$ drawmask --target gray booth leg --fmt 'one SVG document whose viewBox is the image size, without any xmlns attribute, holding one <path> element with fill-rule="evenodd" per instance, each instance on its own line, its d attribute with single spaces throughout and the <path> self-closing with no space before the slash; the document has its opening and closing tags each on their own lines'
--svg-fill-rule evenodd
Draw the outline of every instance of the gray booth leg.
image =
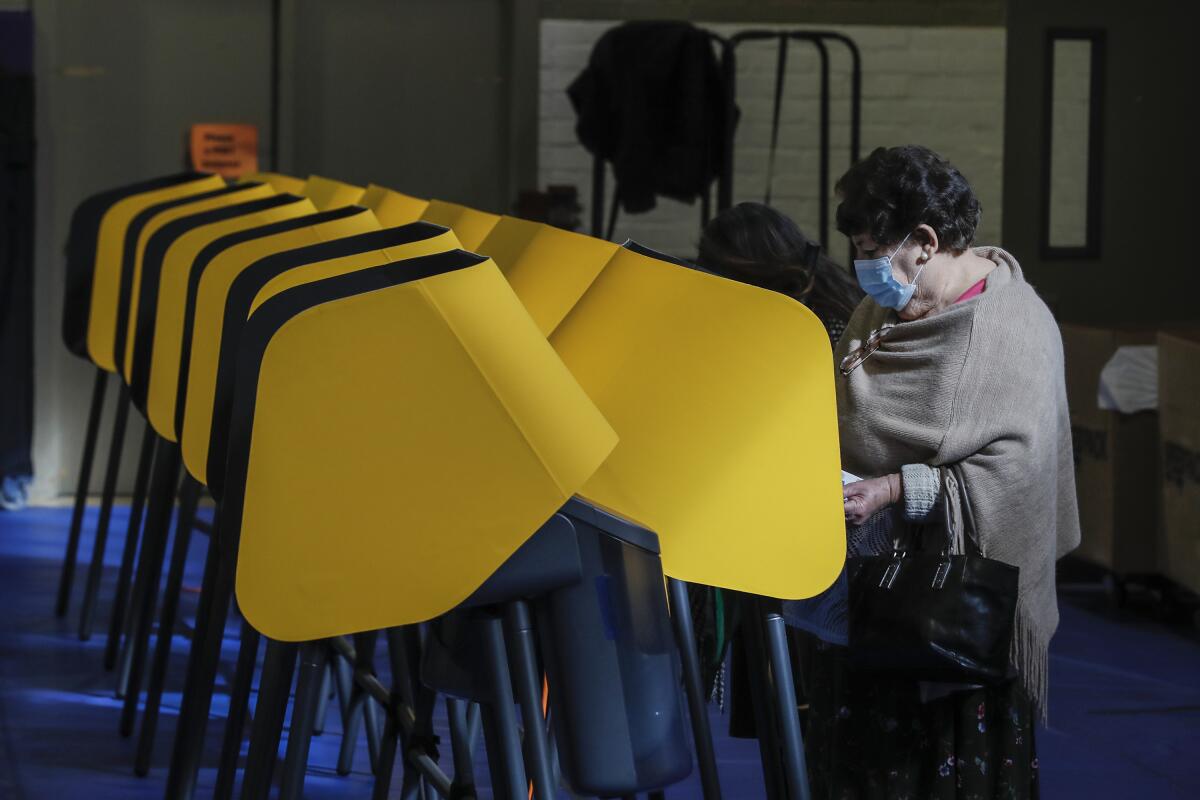
<svg viewBox="0 0 1200 800">
<path fill-rule="evenodd" d="M 527 796 L 527 784 L 512 696 L 512 684 L 500 618 L 490 616 L 481 622 L 484 634 L 484 649 L 487 676 L 491 684 L 490 693 L 495 700 L 484 709 L 484 727 L 488 745 L 488 760 L 493 772 L 493 792 L 497 800 L 520 800 Z"/>
<path fill-rule="evenodd" d="M 319 706 L 319 694 L 325 689 L 323 680 L 328 662 L 328 645 L 323 641 L 309 641 L 300 646 L 299 667 L 292 716 L 281 780 L 279 796 L 280 800 L 299 800 L 303 793 L 304 780 L 313 732 Z"/>
<path fill-rule="evenodd" d="M 532 774 L 535 800 L 556 800 L 557 788 L 551 770 L 546 724 L 540 701 L 540 675 L 537 666 L 532 619 L 528 604 L 525 600 L 518 600 L 505 605 L 505 626 L 515 677 L 517 694 L 524 726 L 524 740 L 527 760 Z"/>
<path fill-rule="evenodd" d="M 687 595 L 687 583 L 671 578 L 668 582 L 671 616 L 681 657 L 684 682 L 701 781 L 704 800 L 720 800 L 721 794 L 715 754 L 707 712 L 707 704 L 701 680 L 699 658 L 696 649 L 691 611 Z"/>
<path fill-rule="evenodd" d="M 772 675 L 774 679 L 775 701 L 778 712 L 783 760 L 789 795 L 792 800 L 811 800 L 790 658 L 788 651 L 784 622 L 779 614 L 771 613 L 766 616 L 765 629 Z"/>
</svg>

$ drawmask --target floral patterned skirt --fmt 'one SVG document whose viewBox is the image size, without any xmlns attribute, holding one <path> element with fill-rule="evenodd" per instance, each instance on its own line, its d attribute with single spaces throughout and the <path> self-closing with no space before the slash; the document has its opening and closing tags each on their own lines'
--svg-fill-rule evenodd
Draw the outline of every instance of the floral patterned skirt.
<svg viewBox="0 0 1200 800">
<path fill-rule="evenodd" d="M 1038 799 L 1038 765 L 1034 742 L 1035 712 L 1032 703 L 1016 680 L 997 686 L 961 691 L 923 703 L 917 682 L 889 680 L 850 671 L 845 665 L 843 648 L 810 640 L 802 659 L 809 710 L 806 731 L 806 750 L 813 797 L 822 800 L 947 800 Z"/>
</svg>

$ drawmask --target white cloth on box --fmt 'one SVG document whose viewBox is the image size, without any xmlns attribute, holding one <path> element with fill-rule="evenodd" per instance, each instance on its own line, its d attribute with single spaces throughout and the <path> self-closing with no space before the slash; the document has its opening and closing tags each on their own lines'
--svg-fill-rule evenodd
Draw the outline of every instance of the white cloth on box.
<svg viewBox="0 0 1200 800">
<path fill-rule="evenodd" d="M 1158 351 L 1156 345 L 1126 346 L 1118 348 L 1102 370 L 1099 383 L 1097 402 L 1100 409 L 1117 411 L 1127 414 L 1158 409 Z"/>
</svg>

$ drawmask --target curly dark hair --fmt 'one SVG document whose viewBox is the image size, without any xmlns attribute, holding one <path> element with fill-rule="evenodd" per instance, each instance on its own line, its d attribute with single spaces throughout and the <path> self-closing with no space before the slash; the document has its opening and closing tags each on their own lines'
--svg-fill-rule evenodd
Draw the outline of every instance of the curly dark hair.
<svg viewBox="0 0 1200 800">
<path fill-rule="evenodd" d="M 819 244 L 809 239 L 791 219 L 775 209 L 757 202 L 743 202 L 718 214 L 704 229 L 699 244 L 698 262 L 700 266 L 719 275 L 788 295 L 805 304 L 825 322 L 846 322 L 863 295 L 855 280 L 842 268 L 824 254 Z"/>
<path fill-rule="evenodd" d="M 837 229 L 847 237 L 866 233 L 880 246 L 895 244 L 922 223 L 936 230 L 940 246 L 958 255 L 972 245 L 981 216 L 981 204 L 967 180 L 949 161 L 928 148 L 916 144 L 889 148 L 877 148 L 866 158 L 853 166 L 838 180 L 835 189 L 841 200 L 836 214 Z"/>
</svg>

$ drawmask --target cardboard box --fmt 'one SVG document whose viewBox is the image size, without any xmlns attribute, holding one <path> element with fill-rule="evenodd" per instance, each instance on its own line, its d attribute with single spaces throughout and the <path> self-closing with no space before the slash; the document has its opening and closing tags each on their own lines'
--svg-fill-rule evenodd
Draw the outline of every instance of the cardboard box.
<svg viewBox="0 0 1200 800">
<path fill-rule="evenodd" d="M 1160 519 L 1160 453 L 1158 413 L 1150 411 L 1127 415 L 1100 409 L 1096 401 L 1101 370 L 1120 346 L 1155 344 L 1156 334 L 1152 330 L 1090 327 L 1063 324 L 1061 330 L 1063 338 L 1068 399 L 1071 417 L 1082 540 L 1076 555 L 1121 575 L 1162 573 L 1164 567 L 1165 545 Z"/>
<path fill-rule="evenodd" d="M 1162 439 L 1163 510 L 1166 544 L 1165 572 L 1173 580 L 1192 591 L 1200 593 L 1200 333 L 1194 332 L 1159 333 L 1159 397 Z"/>
</svg>

